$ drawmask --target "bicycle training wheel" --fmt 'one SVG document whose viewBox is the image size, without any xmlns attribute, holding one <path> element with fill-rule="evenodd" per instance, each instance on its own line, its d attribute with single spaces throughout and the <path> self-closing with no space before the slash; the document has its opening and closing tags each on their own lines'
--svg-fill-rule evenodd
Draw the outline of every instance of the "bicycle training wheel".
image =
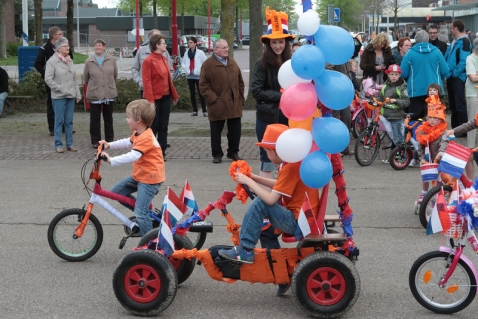
<svg viewBox="0 0 478 319">
<path fill-rule="evenodd" d="M 420 304 L 427 309 L 439 314 L 451 314 L 465 309 L 473 300 L 476 294 L 476 278 L 470 268 L 461 258 L 457 264 L 456 267 L 444 287 L 439 286 L 440 280 L 444 277 L 448 270 L 454 255 L 450 255 L 446 252 L 432 251 L 418 258 L 413 265 L 409 274 L 409 285 L 413 295 Z"/>
<path fill-rule="evenodd" d="M 178 260 L 173 258 L 169 258 L 169 260 L 173 266 L 176 271 L 178 279 L 178 284 L 180 284 L 188 279 L 192 273 L 194 269 L 196 260 L 194 259 L 189 260 L 189 259 Z M 183 237 L 177 234 L 173 234 L 173 238 L 175 245 L 175 249 L 178 250 L 184 248 L 188 250 L 193 249 L 193 246 L 189 238 L 185 236 Z M 139 247 L 146 245 L 152 240 L 156 239 L 158 236 L 159 229 L 157 228 L 151 230 L 143 236 L 138 244 L 138 248 Z"/>
<path fill-rule="evenodd" d="M 392 168 L 396 170 L 402 170 L 406 168 L 410 163 L 413 157 L 413 153 L 409 147 L 403 146 L 398 146 L 392 150 L 389 156 L 389 162 Z"/>
<path fill-rule="evenodd" d="M 153 250 L 138 250 L 127 254 L 119 263 L 117 268 L 114 273 L 112 282 L 115 295 L 117 299 L 124 308 L 136 315 L 141 316 L 148 316 L 157 315 L 169 307 L 175 297 L 177 290 L 177 278 L 173 267 L 166 257 Z"/>
<path fill-rule="evenodd" d="M 355 138 L 357 138 L 360 134 L 363 131 L 367 128 L 368 124 L 367 116 L 365 111 L 366 110 L 362 109 L 357 113 L 357 115 L 353 121 L 352 126 L 352 133 Z"/>
<path fill-rule="evenodd" d="M 371 134 L 369 130 L 365 129 L 359 136 L 356 141 L 355 146 L 355 158 L 358 164 L 362 166 L 367 166 L 373 163 L 378 154 L 380 147 L 380 140 L 377 133 Z"/>
<path fill-rule="evenodd" d="M 48 229 L 48 241 L 51 248 L 56 255 L 65 260 L 74 262 L 86 260 L 96 254 L 102 244 L 103 236 L 103 232 L 101 224 L 95 216 L 91 214 L 81 237 L 76 237 L 75 232 L 78 226 L 81 222 L 86 212 L 82 209 L 68 209 L 61 212 L 53 218 Z"/>
<path fill-rule="evenodd" d="M 426 229 L 433 209 L 435 205 L 436 201 L 436 197 L 440 190 L 442 186 L 435 186 L 428 191 L 424 197 L 419 207 L 418 213 L 420 222 L 422 226 Z M 444 185 L 443 188 L 446 201 L 447 201 L 452 191 L 452 185 Z"/>
</svg>

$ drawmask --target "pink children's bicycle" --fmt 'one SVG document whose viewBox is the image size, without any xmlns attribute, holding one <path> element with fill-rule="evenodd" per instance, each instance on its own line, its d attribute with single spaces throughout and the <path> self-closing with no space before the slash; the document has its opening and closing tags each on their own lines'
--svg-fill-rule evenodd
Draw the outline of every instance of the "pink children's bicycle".
<svg viewBox="0 0 478 319">
<path fill-rule="evenodd" d="M 472 229 L 468 230 L 468 225 L 467 218 L 453 209 L 445 214 L 448 214 L 449 227 L 444 234 L 446 238 L 446 246 L 442 246 L 436 251 L 428 252 L 417 259 L 414 263 L 409 274 L 409 285 L 413 295 L 418 302 L 424 307 L 436 313 L 443 314 L 451 314 L 465 309 L 473 300 L 477 292 L 478 271 L 469 257 L 464 254 L 464 249 L 468 242 L 470 243 L 475 253 L 478 253 L 478 243 L 476 238 Z"/>
</svg>

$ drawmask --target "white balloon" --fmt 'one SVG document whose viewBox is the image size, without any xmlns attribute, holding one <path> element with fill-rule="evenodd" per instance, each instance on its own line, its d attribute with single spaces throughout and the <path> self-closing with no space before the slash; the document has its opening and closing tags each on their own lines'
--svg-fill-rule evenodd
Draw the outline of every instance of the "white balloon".
<svg viewBox="0 0 478 319">
<path fill-rule="evenodd" d="M 296 75 L 292 68 L 291 62 L 291 58 L 282 64 L 282 65 L 279 70 L 278 75 L 278 81 L 280 85 L 283 89 L 286 89 L 295 84 L 300 83 L 309 83 L 312 81 L 310 80 L 304 79 Z"/>
<path fill-rule="evenodd" d="M 317 13 L 314 11 L 310 9 L 301 15 L 298 20 L 297 25 L 298 28 L 301 34 L 303 34 L 307 36 L 311 36 L 315 34 L 318 30 L 320 25 L 320 19 Z"/>
<path fill-rule="evenodd" d="M 276 145 L 276 151 L 279 157 L 284 161 L 289 163 L 293 163 L 298 162 L 304 159 L 310 151 L 312 144 L 313 139 L 311 133 L 307 130 L 299 128 L 292 128 L 285 131 L 281 134 L 277 140 Z"/>
</svg>

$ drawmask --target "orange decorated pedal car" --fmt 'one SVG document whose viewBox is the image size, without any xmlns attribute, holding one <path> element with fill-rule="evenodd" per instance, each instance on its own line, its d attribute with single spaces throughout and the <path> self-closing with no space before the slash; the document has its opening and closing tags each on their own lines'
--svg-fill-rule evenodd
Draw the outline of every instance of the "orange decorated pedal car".
<svg viewBox="0 0 478 319">
<path fill-rule="evenodd" d="M 320 318 L 332 318 L 342 315 L 351 309 L 359 296 L 360 288 L 360 278 L 354 264 L 360 252 L 353 242 L 351 227 L 352 211 L 348 203 L 340 154 L 331 155 L 333 174 L 340 211 L 338 215 L 325 215 L 329 185 L 322 188 L 319 209 L 315 219 L 308 221 L 311 227 L 317 227 L 308 235 L 299 241 L 295 248 L 268 249 L 254 248 L 255 255 L 253 264 L 242 264 L 235 261 L 223 259 L 217 251 L 231 246 L 220 245 L 202 250 L 182 248 L 168 253 L 161 239 L 142 238 L 140 245 L 122 259 L 113 276 L 113 286 L 116 297 L 124 308 L 136 315 L 145 316 L 156 315 L 168 308 L 174 299 L 178 285 L 189 277 L 196 263 L 203 266 L 212 279 L 232 283 L 238 280 L 256 283 L 291 284 L 292 291 L 299 303 L 308 315 Z M 244 196 L 242 191 L 225 192 L 214 204 L 210 203 L 205 209 L 193 214 L 203 219 L 214 209 L 219 209 L 228 222 L 227 229 L 231 234 L 232 245 L 239 245 L 239 226 L 225 207 L 237 195 Z M 326 227 L 340 221 L 343 232 L 334 232 Z M 294 235 L 282 234 L 282 241 L 292 243 L 298 241 Z M 167 232 L 168 220 L 168 214 L 163 214 L 161 233 Z M 180 246 L 177 241 L 186 230 L 176 227 L 177 231 L 174 238 L 176 248 Z"/>
</svg>

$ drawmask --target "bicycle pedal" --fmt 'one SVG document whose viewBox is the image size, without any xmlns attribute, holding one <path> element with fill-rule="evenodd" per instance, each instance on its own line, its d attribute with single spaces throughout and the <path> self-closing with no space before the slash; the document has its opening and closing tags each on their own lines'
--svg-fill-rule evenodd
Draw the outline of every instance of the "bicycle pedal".
<svg viewBox="0 0 478 319">
<path fill-rule="evenodd" d="M 123 249 L 124 245 L 125 246 L 127 239 L 127 237 L 123 237 L 121 241 L 120 240 L 119 249 Z"/>
</svg>

